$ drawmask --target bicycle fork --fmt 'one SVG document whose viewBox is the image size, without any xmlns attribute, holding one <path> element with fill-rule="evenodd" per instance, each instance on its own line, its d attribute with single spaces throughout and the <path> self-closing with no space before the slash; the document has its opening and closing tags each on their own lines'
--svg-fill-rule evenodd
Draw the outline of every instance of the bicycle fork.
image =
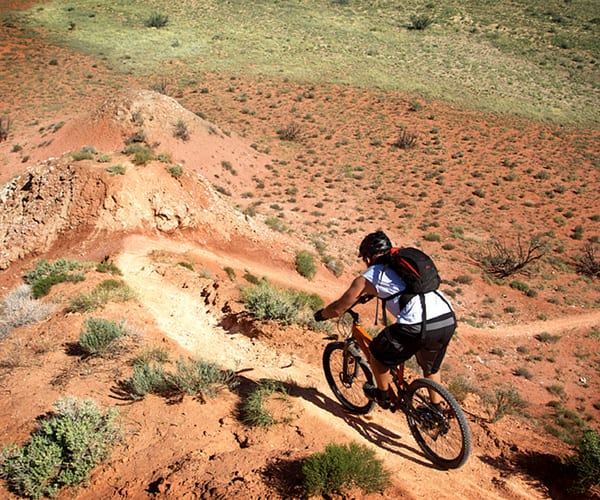
<svg viewBox="0 0 600 500">
<path fill-rule="evenodd" d="M 355 341 L 351 340 L 346 343 L 344 348 L 343 365 L 343 369 L 340 375 L 341 381 L 347 387 L 351 386 L 357 376 L 359 368 L 358 360 L 361 356 L 361 350 Z"/>
</svg>

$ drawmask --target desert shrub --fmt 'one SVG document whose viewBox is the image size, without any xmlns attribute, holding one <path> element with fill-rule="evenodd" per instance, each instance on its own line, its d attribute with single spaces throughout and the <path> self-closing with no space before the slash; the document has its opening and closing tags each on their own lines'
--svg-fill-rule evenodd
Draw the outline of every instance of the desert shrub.
<svg viewBox="0 0 600 500">
<path fill-rule="evenodd" d="M 122 165 L 115 165 L 111 166 L 106 169 L 109 174 L 113 176 L 116 175 L 124 175 L 126 172 L 126 167 Z"/>
<path fill-rule="evenodd" d="M 304 250 L 296 251 L 295 261 L 296 271 L 302 276 L 310 280 L 315 276 L 316 272 L 316 267 L 314 257 L 310 252 Z"/>
<path fill-rule="evenodd" d="M 133 160 L 132 160 L 135 165 L 143 165 L 150 161 L 154 160 L 154 153 L 152 149 L 146 145 L 136 142 L 130 142 L 126 147 L 123 152 L 129 156 L 133 156 Z"/>
<path fill-rule="evenodd" d="M 223 370 L 215 364 L 200 360 L 185 360 L 181 357 L 176 364 L 175 372 L 166 372 L 162 364 L 156 362 L 135 364 L 133 376 L 122 384 L 125 392 L 129 394 L 132 399 L 141 399 L 150 393 L 166 397 L 173 397 L 185 394 L 192 395 L 199 395 L 203 397 L 215 397 L 220 390 L 226 387 L 231 389 L 236 386 L 238 382 L 232 370 Z"/>
<path fill-rule="evenodd" d="M 517 390 L 512 386 L 505 388 L 497 388 L 493 394 L 483 394 L 482 397 L 483 402 L 489 413 L 491 422 L 497 422 L 503 417 L 508 414 L 518 414 L 522 412 L 522 410 L 528 406 L 527 401 L 523 400 Z"/>
<path fill-rule="evenodd" d="M 543 332 L 535 336 L 536 339 L 541 342 L 546 343 L 556 343 L 561 339 L 561 335 L 555 334 L 551 334 L 548 332 Z"/>
<path fill-rule="evenodd" d="M 526 378 L 527 380 L 531 380 L 533 377 L 533 375 L 527 368 L 523 367 L 519 367 L 514 370 L 513 373 L 516 376 L 518 376 Z"/>
<path fill-rule="evenodd" d="M 88 149 L 82 149 L 82 150 L 71 153 L 71 156 L 74 161 L 79 161 L 88 159 L 89 160 L 93 159 L 94 155 L 92 151 Z"/>
<path fill-rule="evenodd" d="M 38 498 L 45 496 L 54 497 L 61 487 L 78 484 L 87 479 L 89 473 L 95 466 L 108 457 L 113 446 L 120 438 L 118 429 L 113 423 L 117 410 L 110 410 L 103 415 L 92 400 L 78 400 L 74 398 L 64 398 L 55 403 L 56 412 L 40 422 L 30 438 L 21 448 L 5 447 L 0 454 L 0 476 L 7 481 L 9 487 L 16 495 Z"/>
<path fill-rule="evenodd" d="M 265 427 L 279 423 L 265 405 L 268 400 L 276 394 L 285 401 L 288 397 L 288 393 L 284 384 L 280 382 L 272 380 L 264 380 L 246 397 L 241 409 L 241 416 L 242 420 L 246 425 L 258 427 Z"/>
<path fill-rule="evenodd" d="M 143 151 L 139 151 L 135 153 L 132 161 L 135 165 L 144 165 L 153 160 L 154 156 L 153 152 L 149 149 Z"/>
<path fill-rule="evenodd" d="M 478 389 L 476 385 L 464 375 L 460 374 L 448 382 L 447 387 L 449 391 L 450 391 L 459 402 L 464 402 L 468 395 L 472 393 L 477 393 Z"/>
<path fill-rule="evenodd" d="M 242 279 L 246 280 L 249 283 L 256 285 L 260 283 L 261 279 L 255 275 L 250 272 L 250 271 L 246 269 Z"/>
<path fill-rule="evenodd" d="M 408 150 L 414 148 L 416 145 L 418 136 L 415 132 L 402 129 L 399 134 L 395 141 L 394 141 L 391 146 L 399 149 Z"/>
<path fill-rule="evenodd" d="M 176 392 L 190 395 L 199 394 L 210 397 L 215 397 L 218 391 L 226 387 L 231 388 L 238 384 L 234 374 L 231 370 L 224 370 L 214 363 L 210 363 L 202 360 L 191 360 L 188 362 L 181 358 L 176 362 L 176 372 L 167 375 L 167 379 Z"/>
<path fill-rule="evenodd" d="M 546 241 L 539 235 L 532 236 L 526 245 L 519 234 L 515 243 L 510 244 L 502 242 L 497 239 L 492 239 L 486 246 L 486 253 L 476 257 L 486 272 L 501 278 L 505 278 L 519 272 L 521 272 L 532 263 L 541 258 L 547 253 L 548 245 Z"/>
<path fill-rule="evenodd" d="M 189 129 L 186 123 L 182 120 L 178 120 L 176 123 L 174 133 L 173 131 L 173 136 L 176 138 L 183 140 L 184 142 L 189 140 L 190 136 Z"/>
<path fill-rule="evenodd" d="M 281 219 L 277 217 L 268 217 L 265 221 L 266 225 L 273 230 L 280 232 L 284 232 L 288 229 L 287 228 Z"/>
<path fill-rule="evenodd" d="M 127 330 L 123 322 L 118 323 L 114 321 L 100 318 L 89 317 L 84 322 L 84 328 L 80 331 L 79 344 L 88 354 L 93 355 L 103 356 L 109 352 L 115 341 L 127 334 Z"/>
<path fill-rule="evenodd" d="M 322 260 L 325 266 L 334 276 L 339 277 L 343 274 L 344 269 L 344 265 L 341 260 L 331 256 L 323 256 Z"/>
<path fill-rule="evenodd" d="M 56 274 L 67 273 L 73 271 L 84 269 L 87 266 L 77 261 L 69 260 L 62 258 L 53 261 L 49 261 L 45 259 L 42 259 L 37 262 L 35 268 L 25 273 L 24 278 L 25 283 L 32 285 L 37 281 L 51 275 Z"/>
<path fill-rule="evenodd" d="M 461 284 L 472 284 L 473 278 L 472 280 L 472 276 L 468 275 L 460 275 L 455 278 L 454 279 L 455 282 Z"/>
<path fill-rule="evenodd" d="M 423 239 L 426 241 L 433 242 L 437 242 L 441 241 L 441 238 L 438 234 L 434 233 L 429 233 L 425 235 L 424 234 Z"/>
<path fill-rule="evenodd" d="M 556 437 L 562 441 L 570 445 L 575 445 L 580 442 L 587 428 L 585 420 L 576 412 L 564 406 L 563 402 L 559 400 L 553 400 L 546 405 L 553 409 L 553 413 L 548 417 L 552 420 L 544 428 L 547 433 Z"/>
<path fill-rule="evenodd" d="M 254 286 L 246 288 L 242 290 L 242 299 L 245 306 L 257 319 L 264 320 L 274 320 L 279 321 L 285 324 L 292 324 L 297 318 L 298 314 L 298 310 L 293 297 L 288 292 L 279 290 L 265 282 L 261 282 Z"/>
<path fill-rule="evenodd" d="M 134 298 L 135 294 L 125 283 L 119 280 L 109 279 L 98 284 L 91 292 L 78 295 L 70 300 L 66 310 L 68 312 L 90 312 L 105 305 L 110 301 L 125 302 Z"/>
<path fill-rule="evenodd" d="M 129 379 L 122 383 L 124 390 L 132 399 L 137 400 L 142 399 L 149 394 L 165 394 L 169 392 L 170 386 L 165 377 L 165 373 L 163 365 L 159 362 L 149 361 L 143 361 L 135 364 L 133 374 Z"/>
<path fill-rule="evenodd" d="M 302 133 L 301 126 L 295 123 L 291 123 L 277 130 L 277 135 L 280 140 L 289 141 L 296 141 L 300 140 Z"/>
<path fill-rule="evenodd" d="M 177 178 L 182 177 L 183 173 L 183 168 L 179 165 L 172 165 L 167 168 L 167 170 L 172 177 Z"/>
<path fill-rule="evenodd" d="M 162 363 L 166 363 L 170 361 L 170 357 L 169 352 L 166 348 L 157 346 L 148 346 L 141 351 L 133 360 L 133 365 L 141 365 L 148 364 L 152 362 Z"/>
<path fill-rule="evenodd" d="M 76 273 L 72 274 L 64 273 L 54 274 L 43 278 L 35 282 L 32 287 L 33 296 L 37 299 L 42 297 L 48 294 L 53 286 L 59 283 L 68 282 L 72 282 L 74 283 L 83 281 L 85 278 L 82 273 Z"/>
<path fill-rule="evenodd" d="M 58 259 L 54 261 L 48 261 L 43 259 L 38 261 L 35 268 L 25 273 L 24 279 L 27 284 L 31 285 L 33 297 L 37 299 L 48 294 L 53 285 L 63 282 L 79 282 L 84 280 L 84 274 L 72 272 L 84 269 L 86 266 L 76 261 L 71 261 L 64 259 Z"/>
<path fill-rule="evenodd" d="M 232 281 L 236 281 L 237 278 L 235 270 L 231 267 L 230 266 L 226 266 L 225 268 L 224 266 L 224 270 L 231 282 Z"/>
<path fill-rule="evenodd" d="M 416 30 L 424 30 L 433 23 L 433 19 L 426 14 L 418 14 L 416 15 L 411 15 L 410 20 L 410 28 Z"/>
<path fill-rule="evenodd" d="M 169 18 L 167 15 L 159 13 L 152 13 L 144 22 L 145 26 L 151 28 L 162 28 L 168 24 Z"/>
<path fill-rule="evenodd" d="M 304 475 L 303 484 L 305 492 L 308 496 L 319 495 L 327 496 L 333 494 L 341 494 L 353 487 L 357 487 L 366 493 L 382 492 L 389 483 L 389 472 L 383 468 L 383 462 L 375 457 L 375 450 L 352 442 L 348 446 L 333 444 L 328 445 L 323 453 L 316 453 L 303 460 L 302 469 Z"/>
<path fill-rule="evenodd" d="M 113 263 L 112 263 L 107 260 L 103 260 L 96 265 L 96 271 L 100 273 L 108 273 L 116 275 L 122 275 L 122 271 Z"/>
<path fill-rule="evenodd" d="M 575 473 L 575 481 L 574 488 L 575 492 L 583 494 L 591 488 L 600 484 L 600 433 L 591 429 L 585 431 L 576 451 L 576 455 L 567 459 L 566 463 Z"/>
<path fill-rule="evenodd" d="M 25 284 L 16 288 L 8 295 L 4 299 L 0 307 L 0 340 L 6 337 L 13 329 L 40 321 L 46 318 L 54 309 L 53 305 L 43 303 L 34 299 L 30 285 Z"/>
<path fill-rule="evenodd" d="M 600 262 L 599 247 L 588 241 L 584 247 L 582 255 L 575 257 L 575 265 L 577 272 L 589 277 L 600 277 Z"/>
</svg>

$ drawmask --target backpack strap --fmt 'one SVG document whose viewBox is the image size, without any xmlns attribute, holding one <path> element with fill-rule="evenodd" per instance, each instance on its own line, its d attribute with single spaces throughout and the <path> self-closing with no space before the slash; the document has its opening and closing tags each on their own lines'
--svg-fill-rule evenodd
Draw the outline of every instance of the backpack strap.
<svg viewBox="0 0 600 500">
<path fill-rule="evenodd" d="M 402 292 L 398 292 L 385 298 L 380 298 L 383 310 L 383 321 L 385 326 L 388 326 L 388 323 L 386 311 L 386 302 L 395 298 L 401 296 L 399 302 L 400 312 L 404 309 L 410 300 L 418 295 L 421 304 L 422 312 L 422 317 L 420 335 L 421 340 L 423 340 L 427 331 L 427 317 L 425 295 L 424 293 L 416 294 L 406 294 Z M 438 290 L 434 290 L 434 293 L 448 306 L 449 312 L 456 318 L 455 314 L 449 302 Z M 377 325 L 377 309 L 376 314 L 375 325 Z"/>
<path fill-rule="evenodd" d="M 382 308 L 383 320 L 384 326 L 388 326 L 387 312 L 386 305 L 387 301 L 395 299 L 396 297 L 400 297 L 398 304 L 401 312 L 406 306 L 417 294 L 404 293 L 404 291 L 400 291 L 385 298 L 378 297 L 382 304 Z M 378 312 L 376 307 L 375 325 L 377 325 Z M 377 301 L 377 306 L 379 303 Z"/>
</svg>

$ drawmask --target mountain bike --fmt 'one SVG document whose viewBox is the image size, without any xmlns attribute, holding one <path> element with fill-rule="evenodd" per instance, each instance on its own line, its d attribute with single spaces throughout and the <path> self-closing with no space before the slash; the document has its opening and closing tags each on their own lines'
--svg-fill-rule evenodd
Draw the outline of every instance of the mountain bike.
<svg viewBox="0 0 600 500">
<path fill-rule="evenodd" d="M 468 459 L 471 447 L 471 436 L 467 420 L 459 404 L 449 391 L 437 382 L 424 378 L 418 378 L 409 383 L 404 378 L 404 363 L 392 370 L 392 382 L 389 392 L 391 403 L 389 410 L 395 413 L 398 409 L 405 414 L 411 432 L 417 443 L 427 458 L 436 466 L 443 469 L 453 469 L 461 467 Z M 367 414 L 374 408 L 375 402 L 368 398 L 362 388 L 366 382 L 373 384 L 375 379 L 368 363 L 369 355 L 369 345 L 373 338 L 359 323 L 359 314 L 352 309 L 358 304 L 367 302 L 373 297 L 363 296 L 345 313 L 351 317 L 351 322 L 343 319 L 349 317 L 343 314 L 338 321 L 338 329 L 343 339 L 330 342 L 325 348 L 323 355 L 323 367 L 328 384 L 335 396 L 348 412 L 355 414 Z M 432 398 L 440 404 L 432 404 Z"/>
</svg>

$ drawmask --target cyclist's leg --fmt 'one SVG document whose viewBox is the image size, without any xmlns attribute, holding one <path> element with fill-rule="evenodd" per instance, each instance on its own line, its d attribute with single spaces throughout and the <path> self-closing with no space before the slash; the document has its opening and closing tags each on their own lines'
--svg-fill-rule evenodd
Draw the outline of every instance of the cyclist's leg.
<svg viewBox="0 0 600 500">
<path fill-rule="evenodd" d="M 422 348 L 416 354 L 416 358 L 419 365 L 422 368 L 424 377 L 441 384 L 442 382 L 440 369 L 446 353 L 447 347 L 452 337 L 455 330 L 455 325 L 450 326 L 431 331 L 427 331 Z M 441 402 L 441 398 L 434 391 L 431 395 L 431 402 L 437 404 Z"/>
<path fill-rule="evenodd" d="M 369 362 L 372 369 L 375 380 L 378 388 L 382 390 L 387 391 L 392 380 L 390 368 L 377 360 L 372 353 L 370 353 Z"/>
<path fill-rule="evenodd" d="M 369 392 L 377 397 L 378 401 L 389 397 L 388 391 L 392 380 L 391 370 L 408 359 L 413 356 L 420 346 L 420 341 L 413 335 L 408 334 L 403 329 L 401 325 L 394 324 L 387 327 L 376 337 L 370 345 L 370 364 L 372 368 L 377 386 L 377 391 L 372 388 L 368 388 Z"/>
</svg>

